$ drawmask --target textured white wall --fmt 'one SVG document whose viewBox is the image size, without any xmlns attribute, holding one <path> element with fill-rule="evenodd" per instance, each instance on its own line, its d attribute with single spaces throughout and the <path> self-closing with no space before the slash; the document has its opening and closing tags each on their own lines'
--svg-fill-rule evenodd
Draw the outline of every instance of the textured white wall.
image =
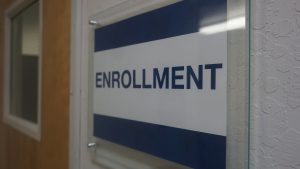
<svg viewBox="0 0 300 169">
<path fill-rule="evenodd" d="M 253 77 L 252 81 L 253 97 L 253 103 L 251 149 L 251 168 L 256 169 L 300 169 L 300 0 L 252 0 L 252 43 L 253 41 L 252 52 L 253 63 L 252 67 Z"/>
</svg>

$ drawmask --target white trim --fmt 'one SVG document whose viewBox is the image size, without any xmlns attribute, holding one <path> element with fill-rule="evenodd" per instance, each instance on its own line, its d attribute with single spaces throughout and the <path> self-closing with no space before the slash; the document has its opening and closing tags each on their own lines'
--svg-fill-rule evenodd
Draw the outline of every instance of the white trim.
<svg viewBox="0 0 300 169">
<path fill-rule="evenodd" d="M 81 44 L 82 38 L 82 0 L 72 0 L 71 5 L 72 3 L 71 9 L 72 13 L 71 16 L 71 45 L 70 68 L 70 118 L 69 116 L 70 121 L 69 126 L 70 126 L 69 135 L 70 140 L 69 145 L 69 169 L 80 169 L 80 156 L 81 134 L 80 130 L 81 128 L 81 96 L 80 92 L 81 88 L 81 64 L 82 42 Z"/>
<path fill-rule="evenodd" d="M 10 113 L 10 92 L 9 94 L 10 88 L 10 65 L 11 51 L 10 53 L 11 45 L 11 17 L 12 17 L 22 10 L 35 1 L 36 0 L 17 0 L 12 6 L 5 11 L 5 30 L 4 43 L 5 47 L 4 56 L 4 99 L 3 109 L 4 107 L 3 121 L 10 126 L 31 137 L 39 141 L 41 140 L 41 113 L 42 79 L 42 21 L 42 8 L 43 0 L 39 0 L 39 9 L 40 21 L 39 25 L 40 41 L 40 45 L 39 50 L 40 50 L 38 70 L 38 109 L 37 124 L 31 122 L 23 119 L 19 117 L 15 116 Z"/>
<path fill-rule="evenodd" d="M 250 82 L 249 75 L 250 68 L 249 57 L 249 50 L 250 50 L 248 42 L 249 30 L 249 13 L 248 9 L 250 1 L 244 0 L 227 0 L 227 20 L 230 21 L 231 19 L 244 17 L 243 26 L 239 29 L 227 32 L 227 69 L 228 80 L 227 83 L 227 129 L 226 168 L 237 168 L 248 169 L 248 154 L 250 150 L 248 146 L 249 139 L 248 134 L 249 130 L 248 125 L 249 121 L 248 120 L 250 110 L 248 109 L 250 104 L 249 95 L 249 86 Z M 228 22 L 228 27 L 234 27 L 233 22 Z"/>
</svg>

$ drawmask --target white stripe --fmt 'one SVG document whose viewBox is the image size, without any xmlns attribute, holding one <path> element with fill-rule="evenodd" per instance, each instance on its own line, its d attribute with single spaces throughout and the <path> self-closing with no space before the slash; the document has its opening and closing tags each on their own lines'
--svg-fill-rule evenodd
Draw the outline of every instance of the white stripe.
<svg viewBox="0 0 300 169">
<path fill-rule="evenodd" d="M 130 70 L 134 69 L 139 70 L 145 69 L 150 70 L 157 67 L 159 68 L 177 66 L 181 66 L 218 63 L 223 63 L 223 69 L 217 72 L 217 90 L 210 90 L 210 71 L 204 71 L 204 82 L 203 90 L 194 89 L 186 89 L 182 90 L 174 89 L 121 89 L 116 88 L 112 89 L 104 88 L 94 88 L 93 95 L 93 112 L 105 115 L 158 124 L 225 136 L 226 134 L 226 94 L 227 84 L 226 80 L 227 76 L 227 48 L 226 33 L 221 33 L 213 35 L 207 36 L 196 33 L 180 36 L 129 46 L 95 53 L 94 60 L 94 72 L 104 72 L 116 70 Z M 152 81 L 152 77 L 147 76 L 147 81 Z M 95 84 L 95 80 L 91 83 Z"/>
</svg>

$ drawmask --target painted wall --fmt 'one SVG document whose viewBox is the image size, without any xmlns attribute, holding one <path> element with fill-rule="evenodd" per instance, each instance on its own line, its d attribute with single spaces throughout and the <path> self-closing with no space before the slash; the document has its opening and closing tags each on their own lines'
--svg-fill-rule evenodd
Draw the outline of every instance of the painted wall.
<svg viewBox="0 0 300 169">
<path fill-rule="evenodd" d="M 253 12 L 252 39 L 253 45 L 252 49 L 253 65 L 253 85 L 253 102 L 251 150 L 251 164 L 253 169 L 300 169 L 300 0 L 253 0 Z"/>
<path fill-rule="evenodd" d="M 4 40 L 4 12 L 15 0 L 1 0 L 0 3 L 0 87 L 0 169 L 67 169 L 69 165 L 69 153 L 68 149 L 69 141 L 69 91 L 70 85 L 69 81 L 70 53 L 70 23 L 71 19 L 70 4 L 71 0 L 43 0 L 43 47 L 42 52 L 43 58 L 42 101 L 42 130 L 40 143 L 34 140 L 5 124 L 3 124 L 2 113 L 3 115 L 3 66 Z"/>
</svg>

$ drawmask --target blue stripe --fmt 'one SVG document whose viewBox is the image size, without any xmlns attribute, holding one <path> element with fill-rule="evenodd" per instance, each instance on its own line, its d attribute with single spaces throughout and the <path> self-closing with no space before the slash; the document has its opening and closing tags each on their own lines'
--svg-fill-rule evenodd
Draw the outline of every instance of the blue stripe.
<svg viewBox="0 0 300 169">
<path fill-rule="evenodd" d="M 205 25 L 212 24 L 226 20 L 227 0 L 185 0 L 180 2 L 143 14 L 103 27 L 99 28 L 95 30 L 94 48 L 95 52 L 131 45 L 146 42 L 167 38 L 186 34 L 198 32 L 200 27 Z M 207 22 L 207 18 L 213 18 Z"/>
<path fill-rule="evenodd" d="M 119 144 L 156 156 L 196 169 L 225 169 L 226 153 L 226 137 L 222 136 L 198 132 L 165 126 L 131 120 L 124 119 L 95 114 L 94 115 L 94 136 Z"/>
</svg>

